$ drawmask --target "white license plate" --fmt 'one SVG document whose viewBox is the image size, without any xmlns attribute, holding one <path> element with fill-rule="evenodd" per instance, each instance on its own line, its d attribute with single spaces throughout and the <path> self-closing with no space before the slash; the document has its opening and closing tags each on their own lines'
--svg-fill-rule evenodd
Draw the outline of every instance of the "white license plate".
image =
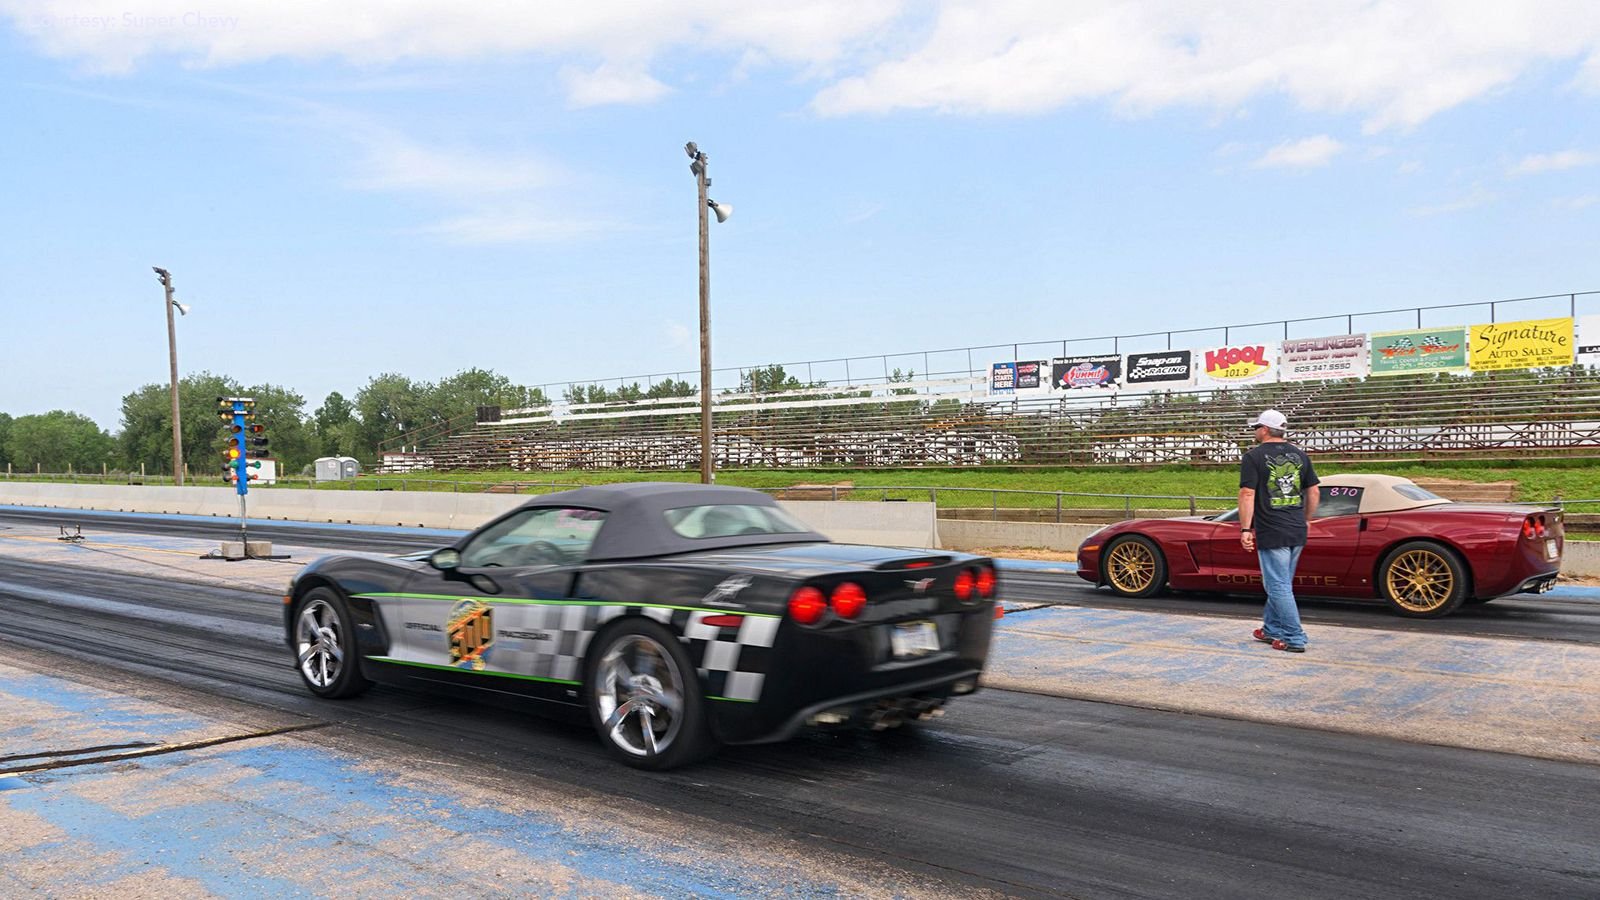
<svg viewBox="0 0 1600 900">
<path fill-rule="evenodd" d="M 932 620 L 895 624 L 890 632 L 894 658 L 907 658 L 921 656 L 940 650 L 935 624 Z"/>
<path fill-rule="evenodd" d="M 1555 560 L 1558 555 L 1557 541 L 1554 539 L 1546 539 L 1545 544 L 1545 549 L 1547 560 Z"/>
</svg>

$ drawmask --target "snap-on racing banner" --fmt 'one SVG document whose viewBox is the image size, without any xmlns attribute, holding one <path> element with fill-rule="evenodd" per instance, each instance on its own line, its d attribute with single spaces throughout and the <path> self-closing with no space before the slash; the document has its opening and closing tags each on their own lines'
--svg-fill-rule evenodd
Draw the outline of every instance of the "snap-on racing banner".
<svg viewBox="0 0 1600 900">
<path fill-rule="evenodd" d="M 1550 319 L 1471 325 L 1470 344 L 1468 362 L 1473 371 L 1486 371 L 1572 365 L 1574 360 L 1574 325 L 1572 317 Z"/>
<path fill-rule="evenodd" d="M 1276 376 L 1275 345 L 1251 343 L 1224 346 L 1201 351 L 1197 365 L 1199 385 L 1210 387 L 1224 387 L 1275 380 Z"/>
<path fill-rule="evenodd" d="M 1016 362 L 992 363 L 990 393 L 1012 393 L 1016 387 Z"/>
<path fill-rule="evenodd" d="M 1371 337 L 1370 356 L 1370 374 L 1374 376 L 1402 375 L 1417 372 L 1456 372 L 1464 370 L 1467 364 L 1466 326 L 1453 326 L 1443 328 L 1421 329 L 1373 333 Z"/>
<path fill-rule="evenodd" d="M 1121 373 L 1121 355 L 1093 355 L 1053 358 L 1051 365 L 1051 386 L 1058 390 L 1114 390 Z"/>
<path fill-rule="evenodd" d="M 1166 388 L 1185 387 L 1194 381 L 1193 353 L 1189 350 L 1169 351 L 1160 352 L 1134 353 L 1126 355 L 1123 371 L 1123 383 L 1127 386 L 1151 385 Z"/>
<path fill-rule="evenodd" d="M 1285 340 L 1281 344 L 1278 360 L 1278 376 L 1280 381 L 1322 380 L 1365 377 L 1369 370 L 1367 335 L 1363 333 L 1307 339 Z"/>
<path fill-rule="evenodd" d="M 1015 364 L 1016 368 L 1015 384 L 1016 390 L 1035 390 L 1049 387 L 1045 382 L 1048 363 L 1044 361 L 1020 361 Z"/>
</svg>

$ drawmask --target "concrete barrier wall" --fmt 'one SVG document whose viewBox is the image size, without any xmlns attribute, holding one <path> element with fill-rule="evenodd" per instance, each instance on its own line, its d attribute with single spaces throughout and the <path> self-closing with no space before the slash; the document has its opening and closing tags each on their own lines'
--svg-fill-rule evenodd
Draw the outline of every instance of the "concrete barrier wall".
<svg viewBox="0 0 1600 900">
<path fill-rule="evenodd" d="M 432 492 L 272 489 L 251 492 L 249 503 L 250 519 L 387 526 L 471 529 L 525 502 L 529 497 L 507 494 Z M 238 514 L 238 497 L 230 487 L 116 486 L 10 482 L 0 484 L 0 504 L 27 506 L 230 517 Z M 934 505 L 926 502 L 879 502 L 782 501 L 782 505 L 809 526 L 839 542 L 937 548 L 939 539 Z"/>
<path fill-rule="evenodd" d="M 1563 556 L 1562 569 L 1563 574 L 1575 576 L 1600 577 L 1600 542 L 1576 541 L 1565 541 Z"/>
<path fill-rule="evenodd" d="M 813 529 L 838 542 L 879 545 L 895 547 L 940 548 L 939 522 L 934 504 L 927 502 L 896 502 L 796 501 L 784 500 L 779 504 Z"/>
<path fill-rule="evenodd" d="M 944 548 L 969 552 L 999 548 L 1031 548 L 1065 552 L 1075 552 L 1083 538 L 1102 526 L 1094 524 L 1011 522 L 943 519 L 939 523 L 939 534 Z"/>
</svg>

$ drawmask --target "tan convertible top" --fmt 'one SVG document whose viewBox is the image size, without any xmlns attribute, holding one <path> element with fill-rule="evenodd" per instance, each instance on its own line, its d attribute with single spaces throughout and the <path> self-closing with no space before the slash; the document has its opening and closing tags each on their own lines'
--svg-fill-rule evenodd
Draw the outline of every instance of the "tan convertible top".
<svg viewBox="0 0 1600 900">
<path fill-rule="evenodd" d="M 1452 502 L 1420 487 L 1410 480 L 1402 477 L 1376 474 L 1336 474 L 1320 478 L 1321 485 L 1328 487 L 1358 487 L 1363 489 L 1359 511 L 1362 515 L 1415 509 L 1440 505 Z"/>
</svg>

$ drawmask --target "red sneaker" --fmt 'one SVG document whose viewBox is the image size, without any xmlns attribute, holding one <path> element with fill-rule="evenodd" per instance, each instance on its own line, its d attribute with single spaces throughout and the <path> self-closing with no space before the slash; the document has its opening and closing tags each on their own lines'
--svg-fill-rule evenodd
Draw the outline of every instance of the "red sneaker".
<svg viewBox="0 0 1600 900">
<path fill-rule="evenodd" d="M 1263 628 L 1257 628 L 1252 633 L 1252 637 L 1257 641 L 1270 644 L 1273 643 L 1274 639 L 1266 635 Z"/>
<path fill-rule="evenodd" d="M 1305 646 L 1296 646 L 1290 645 L 1281 640 L 1273 640 L 1271 643 L 1272 649 L 1294 653 L 1305 653 Z"/>
</svg>

